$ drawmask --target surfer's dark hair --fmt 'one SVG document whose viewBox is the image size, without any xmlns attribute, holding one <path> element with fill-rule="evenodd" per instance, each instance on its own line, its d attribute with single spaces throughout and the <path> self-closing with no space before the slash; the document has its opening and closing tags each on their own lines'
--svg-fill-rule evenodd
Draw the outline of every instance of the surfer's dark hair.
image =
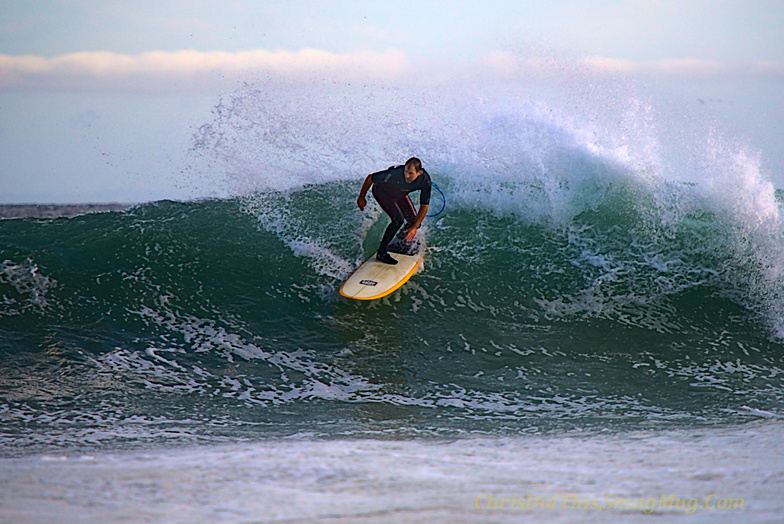
<svg viewBox="0 0 784 524">
<path fill-rule="evenodd" d="M 421 160 L 415 157 L 411 157 L 413 158 L 408 159 L 405 164 L 405 168 L 409 168 L 407 167 L 413 166 L 416 172 L 417 171 L 418 172 L 422 170 L 422 165 Z"/>
</svg>

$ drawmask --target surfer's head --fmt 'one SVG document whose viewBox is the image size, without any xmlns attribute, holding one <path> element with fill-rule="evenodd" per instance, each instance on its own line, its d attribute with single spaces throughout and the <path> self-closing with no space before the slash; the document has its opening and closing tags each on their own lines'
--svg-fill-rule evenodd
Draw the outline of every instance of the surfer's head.
<svg viewBox="0 0 784 524">
<path fill-rule="evenodd" d="M 404 172 L 406 181 L 410 183 L 416 179 L 422 172 L 422 167 L 420 159 L 413 157 L 406 161 L 404 168 Z"/>
</svg>

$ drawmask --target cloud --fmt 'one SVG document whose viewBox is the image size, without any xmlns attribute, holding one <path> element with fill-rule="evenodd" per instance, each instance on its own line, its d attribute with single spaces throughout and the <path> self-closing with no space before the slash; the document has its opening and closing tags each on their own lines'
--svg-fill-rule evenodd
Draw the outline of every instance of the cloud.
<svg viewBox="0 0 784 524">
<path fill-rule="evenodd" d="M 0 55 L 0 90 L 92 90 L 115 91 L 182 91 L 214 88 L 242 80 L 268 79 L 302 81 L 325 80 L 345 81 L 366 80 L 397 81 L 417 77 L 417 71 L 402 51 L 392 49 L 382 52 L 359 52 L 338 54 L 316 49 L 304 49 L 296 52 L 257 50 L 238 52 L 204 52 L 189 50 L 171 52 L 157 51 L 131 55 L 108 52 L 81 52 L 53 57 Z M 494 51 L 487 54 L 472 66 L 469 73 L 508 80 L 559 76 L 588 72 L 609 76 L 635 76 L 683 79 L 718 79 L 746 77 L 750 78 L 784 80 L 784 61 L 727 62 L 691 59 L 679 59 L 639 62 L 595 56 L 582 59 L 568 59 L 544 56 L 525 56 L 507 51 Z M 428 63 L 426 76 L 432 78 L 466 78 L 466 70 L 445 63 L 438 68 Z"/>
<path fill-rule="evenodd" d="M 258 75 L 269 75 L 277 78 L 304 79 L 327 78 L 331 79 L 396 78 L 405 74 L 410 67 L 404 54 L 396 50 L 337 54 L 315 49 L 304 49 L 296 52 L 256 50 L 232 53 L 228 52 L 202 52 L 191 50 L 172 52 L 159 51 L 130 55 L 107 52 L 84 52 L 52 57 L 0 55 L 0 89 L 9 90 L 100 90 L 159 91 L 197 89 Z"/>
</svg>

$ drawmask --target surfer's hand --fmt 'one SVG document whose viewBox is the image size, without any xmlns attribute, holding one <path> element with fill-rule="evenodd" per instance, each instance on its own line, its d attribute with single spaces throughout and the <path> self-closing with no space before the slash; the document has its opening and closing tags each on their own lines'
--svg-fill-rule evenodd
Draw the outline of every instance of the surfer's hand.
<svg viewBox="0 0 784 524">
<path fill-rule="evenodd" d="M 367 204 L 367 202 L 364 196 L 359 196 L 357 200 L 357 204 L 360 210 L 363 211 Z"/>
<path fill-rule="evenodd" d="M 405 241 L 409 242 L 413 241 L 418 229 L 417 227 L 412 227 L 406 230 L 406 236 Z"/>
</svg>

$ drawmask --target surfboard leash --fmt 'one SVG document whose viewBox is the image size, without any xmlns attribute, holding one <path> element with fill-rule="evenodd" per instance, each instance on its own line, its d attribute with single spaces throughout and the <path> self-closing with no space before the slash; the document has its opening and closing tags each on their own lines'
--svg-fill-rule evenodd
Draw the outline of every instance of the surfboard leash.
<svg viewBox="0 0 784 524">
<path fill-rule="evenodd" d="M 442 207 L 437 213 L 433 214 L 427 214 L 426 217 L 433 218 L 431 217 L 436 217 L 441 214 L 444 210 L 446 205 L 446 201 L 445 196 L 444 194 L 436 184 L 431 181 L 431 185 L 441 194 L 442 200 Z"/>
</svg>

